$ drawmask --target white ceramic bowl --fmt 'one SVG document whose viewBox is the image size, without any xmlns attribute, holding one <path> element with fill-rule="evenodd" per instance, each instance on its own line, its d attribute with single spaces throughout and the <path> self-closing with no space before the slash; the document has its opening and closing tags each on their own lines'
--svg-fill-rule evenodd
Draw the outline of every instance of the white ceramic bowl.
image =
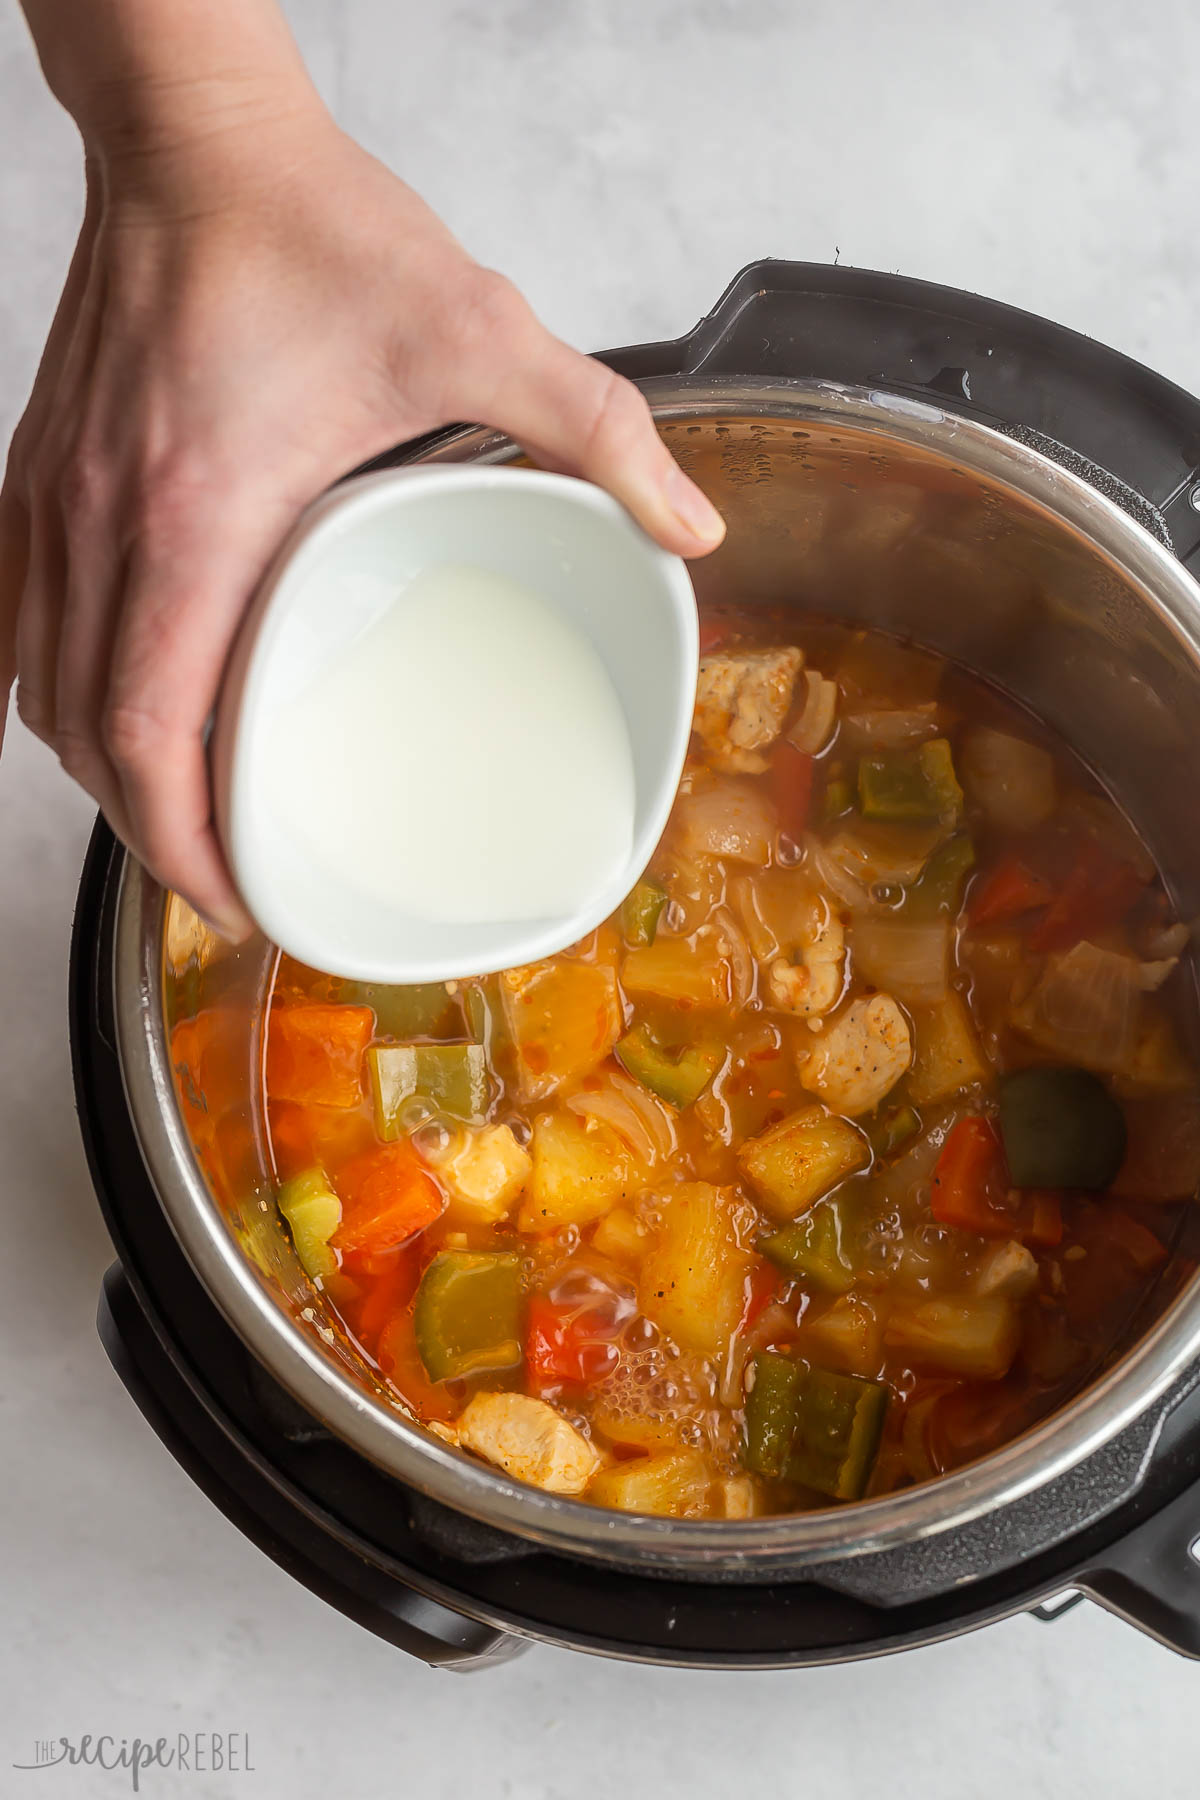
<svg viewBox="0 0 1200 1800">
<path fill-rule="evenodd" d="M 476 466 L 414 467 L 359 477 L 329 492 L 307 509 L 277 555 L 248 610 L 223 685 L 211 745 L 217 824 L 236 883 L 252 916 L 269 937 L 303 962 L 344 976 L 405 984 L 485 973 L 555 953 L 591 930 L 613 911 L 644 870 L 668 818 L 689 740 L 698 662 L 698 630 L 694 592 L 683 560 L 658 548 L 613 498 L 589 483 L 543 472 Z M 265 774 L 265 722 L 288 695 L 305 686 L 352 636 L 369 626 L 413 577 L 434 566 L 466 563 L 494 571 L 536 592 L 590 639 L 608 671 L 625 714 L 633 755 L 635 798 L 632 844 L 627 865 L 571 915 L 533 921 L 457 924 L 416 919 L 340 880 L 278 815 Z"/>
</svg>

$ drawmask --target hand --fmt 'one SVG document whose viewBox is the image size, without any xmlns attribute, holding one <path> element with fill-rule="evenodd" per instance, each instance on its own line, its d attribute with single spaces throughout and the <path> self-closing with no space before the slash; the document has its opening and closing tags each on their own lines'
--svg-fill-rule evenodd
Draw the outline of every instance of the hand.
<svg viewBox="0 0 1200 1800">
<path fill-rule="evenodd" d="M 0 504 L 0 726 L 14 675 L 20 716 L 100 805 L 114 830 L 151 870 L 230 937 L 250 929 L 214 834 L 204 733 L 232 641 L 255 584 L 301 507 L 348 470 L 398 441 L 462 418 L 508 432 L 541 464 L 604 484 L 666 548 L 694 557 L 714 548 L 724 530 L 718 515 L 665 451 L 637 389 L 548 334 L 508 282 L 475 264 L 415 194 L 337 130 L 318 104 L 308 102 L 255 123 L 224 121 L 152 147 L 128 144 L 90 168 L 87 215 L 27 410 L 13 439 Z"/>
</svg>

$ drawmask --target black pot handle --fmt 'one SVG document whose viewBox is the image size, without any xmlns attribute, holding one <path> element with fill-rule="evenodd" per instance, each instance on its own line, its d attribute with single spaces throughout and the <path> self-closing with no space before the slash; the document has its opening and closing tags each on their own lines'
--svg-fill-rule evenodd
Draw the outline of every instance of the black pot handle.
<svg viewBox="0 0 1200 1800">
<path fill-rule="evenodd" d="M 1168 1504 L 1105 1551 L 1103 1565 L 1084 1571 L 1072 1584 L 1093 1601 L 1182 1655 L 1200 1660 L 1200 1478 Z"/>
<path fill-rule="evenodd" d="M 509 1660 L 526 1648 L 524 1641 L 465 1616 L 399 1583 L 394 1576 L 353 1555 L 294 1509 L 279 1506 L 278 1496 L 259 1484 L 252 1469 L 235 1458 L 202 1453 L 181 1420 L 196 1426 L 199 1403 L 165 1353 L 118 1262 L 109 1269 L 103 1281 L 97 1320 L 99 1335 L 111 1363 L 148 1423 L 208 1498 L 262 1551 L 326 1602 L 398 1648 L 430 1665 L 465 1673 Z"/>
</svg>

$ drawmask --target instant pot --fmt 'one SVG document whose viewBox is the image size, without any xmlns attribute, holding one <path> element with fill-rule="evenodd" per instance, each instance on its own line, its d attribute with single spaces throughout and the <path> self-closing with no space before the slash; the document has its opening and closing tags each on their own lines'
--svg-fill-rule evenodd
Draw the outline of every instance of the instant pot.
<svg viewBox="0 0 1200 1800">
<path fill-rule="evenodd" d="M 1047 1619 L 1085 1595 L 1181 1652 L 1200 1657 L 1200 1234 L 1189 1223 L 1153 1297 L 1132 1317 L 1120 1348 L 1082 1394 L 1009 1446 L 932 1482 L 843 1508 L 751 1521 L 668 1520 L 612 1513 L 520 1485 L 443 1445 L 410 1420 L 303 1276 L 271 1201 L 262 1128 L 260 1030 L 274 953 L 261 939 L 231 952 L 175 897 L 156 887 L 99 824 L 85 865 L 74 928 L 70 1013 L 77 1102 L 92 1175 L 119 1257 L 104 1280 L 98 1326 L 109 1357 L 163 1442 L 231 1521 L 318 1595 L 429 1664 L 468 1668 L 504 1658 L 532 1639 L 638 1661 L 761 1668 L 852 1659 L 928 1643 L 1025 1609 Z M 643 386 L 668 445 L 728 518 L 725 546 L 693 570 L 700 596 L 776 604 L 880 626 L 957 658 L 1033 708 L 1080 750 L 1140 826 L 1184 918 L 1200 918 L 1200 585 L 1200 452 L 1200 403 L 1134 362 L 1047 322 L 986 300 L 895 276 L 767 261 L 743 270 L 708 317 L 682 340 L 615 351 L 604 359 Z M 512 459 L 508 441 L 466 426 L 399 448 L 373 467 L 413 460 Z"/>
</svg>

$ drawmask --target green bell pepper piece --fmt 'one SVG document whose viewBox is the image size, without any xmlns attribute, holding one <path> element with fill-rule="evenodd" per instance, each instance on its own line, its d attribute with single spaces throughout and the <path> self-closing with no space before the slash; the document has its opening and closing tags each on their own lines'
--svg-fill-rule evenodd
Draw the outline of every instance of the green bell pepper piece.
<svg viewBox="0 0 1200 1800">
<path fill-rule="evenodd" d="M 850 782 L 840 776 L 829 781 L 825 788 L 822 800 L 821 819 L 822 825 L 830 824 L 850 810 L 854 802 L 854 794 Z"/>
<path fill-rule="evenodd" d="M 1016 1187 L 1104 1189 L 1113 1181 L 1125 1157 L 1127 1131 L 1122 1108 L 1093 1073 L 1073 1067 L 1032 1067 L 1004 1076 L 999 1087 L 999 1125 L 1011 1180 Z"/>
<path fill-rule="evenodd" d="M 854 1273 L 842 1250 L 840 1216 L 835 1203 L 819 1203 L 796 1222 L 773 1233 L 757 1245 L 760 1252 L 785 1273 L 829 1293 L 843 1295 L 853 1285 Z"/>
<path fill-rule="evenodd" d="M 341 1221 L 342 1206 L 322 1169 L 314 1169 L 292 1178 L 284 1183 L 278 1194 L 277 1204 L 290 1229 L 297 1256 L 305 1272 L 312 1278 L 326 1278 L 336 1273 L 339 1264 L 329 1241 Z"/>
<path fill-rule="evenodd" d="M 878 1450 L 889 1397 L 885 1384 L 805 1365 L 775 1352 L 763 1351 L 753 1357 L 753 1384 L 746 1401 L 743 1462 L 751 1471 L 775 1479 L 783 1479 L 842 1500 L 858 1499 L 865 1490 Z"/>
<path fill-rule="evenodd" d="M 785 1473 L 787 1479 L 838 1500 L 856 1500 L 864 1493 L 876 1460 L 890 1393 L 883 1383 L 812 1367 L 804 1385 Z"/>
<path fill-rule="evenodd" d="M 428 1101 L 435 1112 L 466 1122 L 481 1122 L 488 1104 L 488 1083 L 485 1051 L 479 1044 L 421 1044 L 413 1045 L 373 1045 L 366 1051 L 377 1133 L 385 1140 L 394 1140 L 407 1134 L 401 1116 L 405 1102 L 415 1097 Z"/>
<path fill-rule="evenodd" d="M 718 1052 L 694 1044 L 674 1051 L 665 1049 L 656 1042 L 645 1025 L 638 1025 L 615 1045 L 615 1055 L 629 1074 L 670 1105 L 681 1110 L 692 1104 L 708 1086 L 723 1060 Z"/>
<path fill-rule="evenodd" d="M 862 1125 L 876 1158 L 882 1160 L 892 1155 L 921 1131 L 921 1119 L 915 1108 L 907 1104 L 890 1107 Z"/>
<path fill-rule="evenodd" d="M 942 738 L 921 745 L 915 750 L 877 752 L 861 757 L 858 767 L 858 797 L 863 819 L 882 823 L 952 823 L 961 815 L 963 796 L 955 774 L 949 743 Z"/>
<path fill-rule="evenodd" d="M 772 1479 L 782 1479 L 789 1459 L 805 1372 L 803 1365 L 775 1352 L 762 1351 L 752 1360 L 753 1382 L 745 1404 L 743 1462 L 751 1471 Z"/>
<path fill-rule="evenodd" d="M 620 925 L 625 942 L 630 946 L 645 946 L 653 944 L 662 913 L 667 903 L 667 893 L 658 883 L 642 879 L 626 898 L 620 909 Z"/>
<path fill-rule="evenodd" d="M 479 1253 L 455 1250 L 440 1252 L 428 1266 L 418 1289 L 414 1311 L 414 1331 L 419 1355 L 431 1380 L 439 1381 L 515 1367 L 522 1359 L 521 1302 L 522 1271 L 520 1257 L 513 1253 Z"/>
<path fill-rule="evenodd" d="M 935 918 L 942 914 L 956 916 L 961 906 L 963 884 L 976 859 L 972 839 L 965 833 L 959 832 L 949 839 L 930 856 L 917 880 L 907 887 L 902 904 L 898 910 L 903 916 L 916 919 Z"/>
<path fill-rule="evenodd" d="M 440 1036 L 453 1029 L 457 1021 L 457 1006 L 443 982 L 400 986 L 369 982 L 347 981 L 338 994 L 339 1000 L 372 1007 L 375 1013 L 377 1032 L 383 1036 L 407 1039 L 423 1036 Z"/>
</svg>

